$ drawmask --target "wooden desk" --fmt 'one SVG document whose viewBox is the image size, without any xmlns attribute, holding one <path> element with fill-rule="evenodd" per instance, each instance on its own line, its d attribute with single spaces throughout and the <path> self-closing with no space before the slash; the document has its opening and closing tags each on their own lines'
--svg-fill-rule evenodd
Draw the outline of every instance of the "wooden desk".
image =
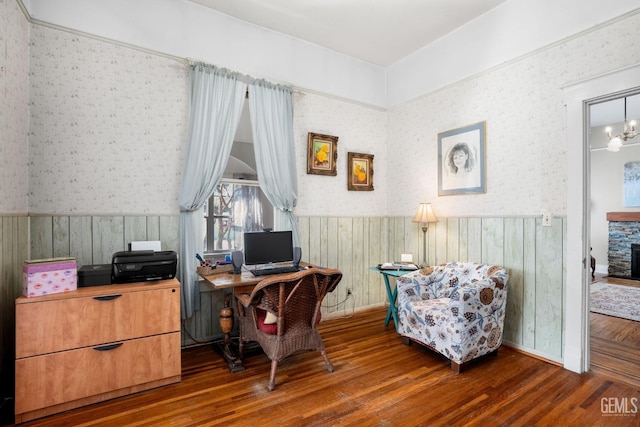
<svg viewBox="0 0 640 427">
<path fill-rule="evenodd" d="M 247 290 L 251 291 L 262 279 L 276 277 L 279 275 L 254 276 L 250 271 L 243 270 L 241 274 L 233 274 L 229 272 L 202 276 L 214 290 L 221 290 L 233 288 L 234 294 L 247 292 Z M 300 267 L 312 267 L 312 265 L 306 262 L 301 262 Z M 290 273 L 282 273 L 282 275 L 287 274 L 292 274 Z"/>
<path fill-rule="evenodd" d="M 251 273 L 247 271 L 243 271 L 241 274 L 223 273 L 207 275 L 208 276 L 202 276 L 214 290 L 218 290 L 233 289 L 234 294 L 250 291 L 263 279 L 267 277 L 273 277 L 271 276 L 255 276 Z"/>
</svg>

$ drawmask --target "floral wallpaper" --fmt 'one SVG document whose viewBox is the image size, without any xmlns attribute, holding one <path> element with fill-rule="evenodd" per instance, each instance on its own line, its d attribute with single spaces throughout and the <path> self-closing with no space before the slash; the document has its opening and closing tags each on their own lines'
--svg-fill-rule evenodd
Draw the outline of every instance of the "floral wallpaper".
<svg viewBox="0 0 640 427">
<path fill-rule="evenodd" d="M 546 210 L 556 216 L 566 215 L 566 111 L 562 89 L 564 85 L 640 62 L 640 15 L 637 14 L 556 44 L 497 68 L 420 97 L 389 111 L 388 187 L 406 189 L 389 195 L 389 215 L 409 215 L 417 209 L 417 203 L 423 201 L 432 202 L 437 215 L 450 216 L 537 215 Z M 438 197 L 438 133 L 486 120 L 486 194 Z M 402 150 L 390 149 L 398 143 L 402 143 Z"/>
<path fill-rule="evenodd" d="M 296 92 L 294 96 L 294 136 L 296 144 L 296 158 L 298 177 L 298 204 L 294 213 L 303 216 L 382 216 L 386 214 L 387 173 L 386 162 L 387 155 L 386 112 L 329 97 L 308 93 Z M 330 176 L 307 174 L 307 149 L 308 131 L 338 137 L 337 149 L 336 176 Z M 348 151 L 374 155 L 373 162 L 373 192 L 347 191 Z"/>
<path fill-rule="evenodd" d="M 299 192 L 297 216 L 412 216 L 419 202 L 432 202 L 438 216 L 528 216 L 547 211 L 558 217 L 566 214 L 566 116 L 562 87 L 568 83 L 640 62 L 640 15 L 636 14 L 584 33 L 386 111 L 314 93 L 296 91 L 294 97 L 294 129 Z M 30 28 L 30 72 L 28 179 L 29 212 L 38 213 L 95 213 L 177 214 L 177 199 L 188 126 L 188 68 L 182 62 L 129 47 L 33 23 Z M 437 133 L 486 120 L 486 194 L 438 196 Z M 308 131 L 338 136 L 337 176 L 308 175 L 306 171 Z M 347 191 L 347 152 L 374 154 L 374 192 Z M 15 167 L 1 173 L 10 175 L 7 181 L 23 188 L 11 194 L 14 200 L 1 203 L 24 207 L 24 167 Z M 18 150 L 3 141 L 1 150 Z M 14 123 L 24 122 L 24 116 L 16 113 Z M 19 84 L 11 89 L 20 92 Z"/>
<path fill-rule="evenodd" d="M 31 29 L 31 66 L 29 197 L 30 211 L 34 213 L 97 213 L 178 214 L 177 200 L 187 128 L 188 92 L 188 67 L 178 61 L 127 47 L 34 24 Z"/>
<path fill-rule="evenodd" d="M 188 70 L 186 65 L 174 60 L 111 43 L 34 24 L 31 39 L 31 125 L 29 179 L 30 211 L 36 213 L 96 213 L 177 214 L 177 202 L 188 123 Z M 298 215 L 352 215 L 357 212 L 367 215 L 383 215 L 385 210 L 386 112 L 320 95 L 297 92 L 294 97 L 296 153 L 299 190 Z M 339 136 L 337 177 L 306 175 L 307 134 L 309 130 Z M 374 154 L 374 192 L 347 192 L 347 151 Z"/>
<path fill-rule="evenodd" d="M 0 213 L 24 213 L 28 211 L 28 134 L 29 76 L 28 72 L 29 60 L 29 23 L 16 1 L 0 1 L 0 157 Z"/>
</svg>

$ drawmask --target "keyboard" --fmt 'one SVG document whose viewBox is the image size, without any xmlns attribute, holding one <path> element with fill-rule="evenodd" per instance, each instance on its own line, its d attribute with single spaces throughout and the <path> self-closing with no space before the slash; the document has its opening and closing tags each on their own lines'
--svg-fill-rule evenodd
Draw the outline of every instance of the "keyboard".
<svg viewBox="0 0 640 427">
<path fill-rule="evenodd" d="M 254 276 L 261 276 L 277 274 L 290 273 L 300 271 L 300 267 L 290 266 L 285 266 L 281 267 L 265 268 L 250 270 Z"/>
</svg>

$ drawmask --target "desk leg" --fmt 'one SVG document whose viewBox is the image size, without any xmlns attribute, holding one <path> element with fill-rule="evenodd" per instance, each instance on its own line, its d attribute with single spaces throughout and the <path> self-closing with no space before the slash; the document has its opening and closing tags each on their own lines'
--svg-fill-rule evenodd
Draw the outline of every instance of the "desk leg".
<svg viewBox="0 0 640 427">
<path fill-rule="evenodd" d="M 389 306 L 385 320 L 385 325 L 387 327 L 392 316 L 396 330 L 398 329 L 398 320 L 396 303 L 397 295 L 397 288 L 391 289 L 391 286 L 389 282 L 389 275 L 383 274 L 387 294 L 389 301 Z"/>
<path fill-rule="evenodd" d="M 233 328 L 234 318 L 234 312 L 231 303 L 232 293 L 226 293 L 224 297 L 224 305 L 220 312 L 219 319 L 221 330 L 225 336 L 220 349 L 224 358 L 228 365 L 228 369 L 232 373 L 243 371 L 245 370 L 241 358 L 235 348 L 234 344 L 231 339 L 231 332 Z"/>
</svg>

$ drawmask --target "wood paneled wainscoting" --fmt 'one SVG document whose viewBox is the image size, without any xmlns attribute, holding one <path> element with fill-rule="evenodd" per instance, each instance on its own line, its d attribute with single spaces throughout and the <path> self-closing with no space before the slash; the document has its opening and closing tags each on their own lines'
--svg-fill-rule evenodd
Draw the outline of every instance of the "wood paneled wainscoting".
<svg viewBox="0 0 640 427">
<path fill-rule="evenodd" d="M 565 245 L 566 227 L 564 218 L 556 217 L 548 228 L 543 226 L 539 217 L 440 217 L 438 223 L 430 225 L 428 235 L 428 260 L 430 264 L 452 261 L 471 261 L 504 265 L 510 274 L 505 339 L 511 345 L 557 362 L 562 362 L 562 334 Z M 299 218 L 303 258 L 311 263 L 341 269 L 345 276 L 336 290 L 325 299 L 324 315 L 348 314 L 353 311 L 387 304 L 382 276 L 368 268 L 381 262 L 397 260 L 401 253 L 412 253 L 416 262 L 422 260 L 422 230 L 410 217 L 338 217 L 307 216 Z M 178 248 L 178 216 L 41 216 L 31 217 L 31 258 L 75 255 L 80 265 L 111 262 L 112 253 L 124 249 L 131 240 L 161 240 L 165 249 Z M 199 309 L 184 324 L 182 344 L 188 345 L 198 342 L 207 342 L 222 336 L 218 323 L 218 313 L 223 304 L 222 292 L 212 292 L 207 285 L 201 284 Z M 347 289 L 352 289 L 352 297 L 347 300 Z"/>
<path fill-rule="evenodd" d="M 498 264 L 506 267 L 510 275 L 507 310 L 505 322 L 505 341 L 511 345 L 550 360 L 562 362 L 562 335 L 565 257 L 566 219 L 559 217 L 553 218 L 551 226 L 542 226 L 541 217 L 479 217 L 467 218 L 449 217 L 429 226 L 427 248 L 429 265 L 455 261 L 469 261 Z M 315 264 L 341 269 L 344 274 L 343 280 L 334 293 L 326 298 L 329 312 L 339 312 L 351 308 L 351 302 L 339 304 L 346 299 L 347 288 L 352 290 L 355 308 L 363 308 L 387 303 L 382 276 L 368 268 L 381 262 L 399 260 L 401 253 L 412 253 L 416 262 L 422 260 L 422 229 L 408 217 L 300 217 L 299 222 L 304 258 Z"/>
<path fill-rule="evenodd" d="M 0 370 L 0 408 L 4 408 L 0 414 L 6 413 L 5 408 L 10 408 L 10 403 L 4 404 L 5 400 L 14 396 L 15 332 L 15 306 L 14 302 L 22 293 L 22 270 L 23 260 L 28 258 L 29 239 L 29 218 L 25 215 L 0 215 L 0 353 L 1 357 Z"/>
</svg>

